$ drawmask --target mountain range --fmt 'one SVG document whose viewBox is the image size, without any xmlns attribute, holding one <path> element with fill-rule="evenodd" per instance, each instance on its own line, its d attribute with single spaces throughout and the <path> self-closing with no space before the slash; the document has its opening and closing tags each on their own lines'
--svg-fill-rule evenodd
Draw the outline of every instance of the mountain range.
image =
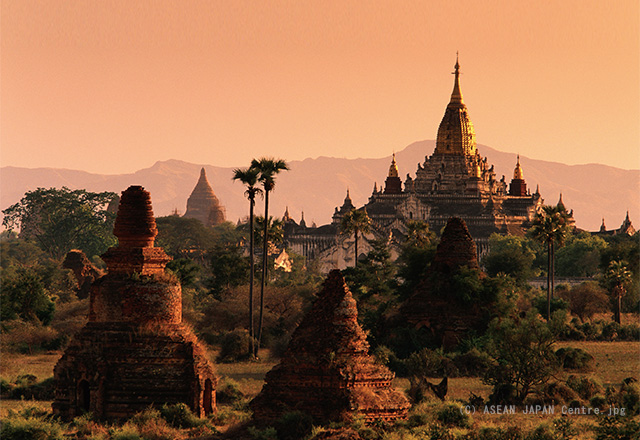
<svg viewBox="0 0 640 440">
<path fill-rule="evenodd" d="M 8 166 L 0 168 L 0 207 L 4 209 L 17 202 L 28 191 L 50 187 L 120 192 L 132 185 L 141 185 L 151 193 L 155 216 L 166 216 L 177 210 L 182 214 L 186 209 L 186 202 L 198 179 L 201 168 L 205 168 L 210 185 L 226 209 L 227 219 L 234 222 L 247 215 L 248 207 L 242 183 L 232 181 L 233 169 L 206 164 L 197 164 L 176 160 L 165 160 L 130 174 L 107 175 L 57 168 L 27 168 Z M 598 164 L 568 165 L 520 156 L 520 161 L 528 187 L 534 192 L 538 185 L 545 204 L 556 204 L 561 193 L 566 208 L 573 209 L 577 227 L 591 231 L 598 230 L 604 217 L 608 229 L 619 228 L 628 210 L 632 222 L 640 213 L 640 170 L 626 170 Z M 392 157 L 347 159 L 346 158 L 321 157 L 289 162 L 290 170 L 277 175 L 275 190 L 270 198 L 270 215 L 282 216 L 287 206 L 292 217 L 299 221 L 303 213 L 308 226 L 314 222 L 318 225 L 330 222 L 335 207 L 342 205 L 348 188 L 353 204 L 360 206 L 367 202 L 375 183 L 382 188 Z M 435 141 L 427 140 L 413 143 L 395 154 L 402 181 L 407 173 L 414 177 L 417 167 L 434 151 Z M 485 145 L 478 145 L 479 152 L 493 164 L 498 178 L 505 174 L 507 184 L 511 179 L 516 162 L 516 155 L 499 151 Z M 258 200 L 257 211 L 261 212 L 261 204 Z"/>
</svg>

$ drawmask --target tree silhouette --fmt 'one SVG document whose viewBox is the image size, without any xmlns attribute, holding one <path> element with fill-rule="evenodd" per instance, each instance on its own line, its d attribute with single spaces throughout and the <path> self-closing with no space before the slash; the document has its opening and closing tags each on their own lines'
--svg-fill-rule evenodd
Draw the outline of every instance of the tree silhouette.
<svg viewBox="0 0 640 440">
<path fill-rule="evenodd" d="M 550 307 L 554 286 L 554 256 L 555 248 L 563 243 L 567 235 L 569 228 L 569 214 L 561 203 L 556 206 L 543 206 L 541 211 L 537 213 L 533 221 L 530 233 L 533 238 L 539 241 L 547 246 L 548 261 L 547 268 L 547 320 L 549 320 L 551 315 Z"/>
<path fill-rule="evenodd" d="M 610 288 L 613 295 L 616 300 L 616 306 L 614 318 L 616 323 L 621 324 L 621 300 L 627 290 L 627 286 L 631 280 L 631 272 L 628 270 L 626 262 L 614 260 L 610 262 L 605 275 L 605 280 Z"/>
<path fill-rule="evenodd" d="M 288 165 L 283 159 L 265 158 L 253 159 L 251 163 L 251 168 L 258 171 L 258 181 L 262 183 L 264 191 L 265 208 L 263 217 L 268 219 L 269 195 L 275 186 L 275 177 L 281 171 L 289 169 Z M 259 320 L 257 334 L 257 345 L 255 348 L 255 355 L 257 355 L 261 340 L 263 323 L 264 299 L 264 289 L 267 275 L 268 245 L 268 222 L 264 223 L 262 272 L 260 294 L 260 301 Z"/>
<path fill-rule="evenodd" d="M 237 180 L 245 184 L 247 188 L 245 192 L 250 204 L 249 209 L 249 261 L 250 269 L 249 292 L 249 323 L 250 345 L 250 356 L 255 355 L 255 337 L 253 313 L 254 308 L 253 303 L 254 271 L 254 214 L 255 198 L 257 194 L 261 194 L 262 190 L 256 186 L 258 184 L 259 170 L 254 168 L 247 168 L 243 169 L 233 169 L 233 180 Z"/>
<path fill-rule="evenodd" d="M 357 267 L 358 255 L 358 238 L 359 232 L 365 233 L 369 233 L 371 221 L 365 209 L 361 210 L 353 209 L 344 215 L 340 223 L 340 229 L 341 233 L 347 235 L 354 234 L 355 240 L 355 261 L 354 266 Z"/>
</svg>

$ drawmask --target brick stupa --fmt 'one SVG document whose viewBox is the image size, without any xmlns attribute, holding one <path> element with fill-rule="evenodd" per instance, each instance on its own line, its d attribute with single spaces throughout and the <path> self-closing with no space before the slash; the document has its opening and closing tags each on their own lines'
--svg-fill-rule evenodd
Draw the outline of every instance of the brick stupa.
<svg viewBox="0 0 640 440">
<path fill-rule="evenodd" d="M 472 269 L 472 273 L 467 272 L 467 276 L 475 276 L 480 280 L 486 276 L 480 271 L 475 243 L 462 219 L 454 217 L 449 219 L 443 232 L 434 258 L 424 278 L 413 293 L 401 307 L 401 317 L 418 328 L 424 328 L 432 334 L 436 341 L 446 349 L 454 348 L 468 333 L 472 329 L 481 322 L 483 312 L 476 302 L 463 302 L 453 294 L 454 287 L 451 281 L 454 277 L 461 274 L 464 269 Z"/>
<path fill-rule="evenodd" d="M 357 415 L 363 416 L 366 422 L 377 420 L 389 421 L 405 417 L 410 404 L 403 394 L 394 390 L 391 384 L 394 374 L 383 365 L 379 364 L 368 354 L 369 346 L 365 334 L 357 321 L 357 310 L 356 303 L 339 270 L 333 270 L 328 276 L 318 297 L 294 333 L 281 362 L 267 373 L 262 391 L 250 404 L 255 420 L 269 422 L 290 411 L 301 411 L 311 415 L 316 423 L 348 421 Z"/>
<path fill-rule="evenodd" d="M 170 259 L 161 248 L 153 247 L 157 231 L 149 194 L 140 186 L 132 186 L 122 193 L 114 230 L 119 246 L 109 249 L 102 257 L 108 268 L 108 273 L 94 282 L 91 288 L 89 322 L 73 339 L 54 369 L 56 391 L 53 406 L 54 413 L 68 420 L 90 410 L 99 419 L 125 419 L 150 406 L 183 402 L 196 414 L 201 416 L 216 410 L 215 388 L 217 380 L 212 367 L 195 337 L 182 323 L 181 288 L 176 278 L 165 273 L 165 265 Z"/>
<path fill-rule="evenodd" d="M 205 168 L 202 168 L 199 179 L 190 196 L 187 201 L 187 209 L 184 215 L 185 218 L 194 218 L 199 220 L 206 226 L 214 226 L 225 222 L 225 209 L 221 204 L 210 185 L 206 176 Z"/>
</svg>

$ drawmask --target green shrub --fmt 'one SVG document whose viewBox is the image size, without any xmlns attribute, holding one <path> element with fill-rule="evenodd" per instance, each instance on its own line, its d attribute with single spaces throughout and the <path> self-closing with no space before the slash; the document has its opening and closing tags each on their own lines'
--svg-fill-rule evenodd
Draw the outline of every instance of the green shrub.
<svg viewBox="0 0 640 440">
<path fill-rule="evenodd" d="M 455 427 L 459 427 L 464 428 L 469 426 L 469 416 L 465 413 L 461 412 L 459 406 L 454 404 L 447 404 L 441 408 L 436 411 L 435 415 L 435 419 L 439 422 L 446 426 Z"/>
<path fill-rule="evenodd" d="M 602 387 L 596 379 L 584 376 L 570 375 L 567 379 L 566 383 L 568 387 L 575 391 L 583 399 L 588 400 L 592 398 L 597 393 L 602 391 Z"/>
<path fill-rule="evenodd" d="M 628 417 L 618 417 L 600 416 L 598 419 L 598 424 L 594 430 L 596 434 L 596 440 L 632 440 L 640 437 L 640 423 L 632 418 Z"/>
<path fill-rule="evenodd" d="M 594 358 L 587 351 L 577 348 L 567 347 L 558 349 L 555 353 L 558 360 L 564 369 L 578 370 L 585 371 L 591 369 Z"/>
<path fill-rule="evenodd" d="M 272 427 L 267 427 L 263 429 L 259 429 L 253 426 L 247 428 L 248 432 L 254 440 L 279 440 L 278 438 L 276 429 Z"/>
<path fill-rule="evenodd" d="M 276 422 L 276 429 L 279 440 L 299 440 L 311 433 L 313 426 L 313 419 L 309 414 L 299 411 L 295 411 L 291 412 L 288 412 L 282 415 Z"/>
<path fill-rule="evenodd" d="M 237 329 L 232 331 L 224 333 L 222 336 L 220 344 L 220 351 L 216 362 L 235 362 L 249 358 L 249 351 L 251 338 L 247 330 L 243 329 Z"/>
<path fill-rule="evenodd" d="M 460 376 L 465 376 L 474 377 L 483 376 L 491 364 L 491 357 L 486 353 L 481 351 L 474 347 L 465 353 L 459 354 L 453 358 L 453 362 Z"/>
<path fill-rule="evenodd" d="M 217 401 L 220 403 L 233 404 L 243 399 L 244 397 L 243 393 L 240 391 L 239 384 L 231 378 L 224 377 L 221 382 L 218 386 L 216 390 Z"/>
<path fill-rule="evenodd" d="M 427 424 L 429 420 L 428 416 L 426 414 L 422 413 L 413 413 L 415 414 L 411 414 L 408 420 L 408 424 L 410 427 L 414 427 L 423 426 Z"/>
<path fill-rule="evenodd" d="M 607 401 L 605 397 L 601 395 L 597 395 L 592 397 L 589 401 L 591 407 L 594 408 L 604 409 L 607 403 Z"/>
<path fill-rule="evenodd" d="M 525 440 L 558 440 L 554 434 L 548 427 L 544 425 L 540 425 L 535 429 L 528 434 L 525 438 Z"/>
<path fill-rule="evenodd" d="M 176 404 L 164 404 L 160 409 L 160 414 L 163 419 L 172 426 L 176 428 L 192 428 L 200 426 L 206 422 L 205 420 L 201 419 L 194 415 L 186 404 L 182 403 L 178 403 Z"/>
<path fill-rule="evenodd" d="M 2 421 L 0 429 L 0 437 L 4 440 L 63 440 L 64 438 L 61 427 L 58 423 L 38 418 L 9 417 Z"/>
<path fill-rule="evenodd" d="M 511 426 L 504 429 L 500 428 L 488 427 L 482 428 L 477 432 L 470 433 L 463 437 L 464 440 L 522 440 L 523 436 L 518 427 Z"/>
<path fill-rule="evenodd" d="M 449 428 L 438 423 L 430 425 L 428 432 L 429 440 L 454 440 L 454 436 L 449 430 Z"/>
</svg>

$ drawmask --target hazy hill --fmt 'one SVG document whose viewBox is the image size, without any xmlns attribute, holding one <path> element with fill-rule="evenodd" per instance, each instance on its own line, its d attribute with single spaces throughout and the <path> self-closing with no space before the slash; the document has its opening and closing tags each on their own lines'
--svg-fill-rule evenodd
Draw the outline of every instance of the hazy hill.
<svg viewBox="0 0 640 440">
<path fill-rule="evenodd" d="M 182 214 L 186 209 L 186 201 L 198 179 L 200 168 L 204 166 L 214 191 L 226 208 L 228 220 L 235 221 L 247 213 L 248 203 L 244 197 L 242 184 L 231 181 L 232 169 L 173 160 L 157 162 L 150 167 L 131 174 L 103 175 L 68 169 L 2 167 L 0 182 L 0 206 L 3 210 L 19 200 L 25 192 L 40 187 L 68 187 L 74 189 L 82 188 L 92 191 L 122 191 L 131 185 L 138 184 L 150 191 L 156 216 L 169 215 L 175 208 Z M 569 166 L 564 164 L 520 157 L 525 179 L 533 193 L 537 184 L 546 203 L 556 203 L 561 191 L 566 207 L 572 209 L 578 226 L 588 230 L 598 230 L 603 216 L 609 229 L 616 228 L 622 223 L 627 209 L 636 227 L 640 226 L 640 170 L 626 170 L 595 164 Z M 355 206 L 360 206 L 366 202 L 376 181 L 380 188 L 384 183 L 391 157 L 375 159 L 349 159 L 322 157 L 290 162 L 291 170 L 278 176 L 275 192 L 270 199 L 270 212 L 281 217 L 287 205 L 292 216 L 299 221 L 302 210 L 308 225 L 314 220 L 318 225 L 329 222 L 335 207 L 341 205 L 348 187 Z M 419 141 L 396 153 L 396 159 L 402 180 L 408 173 L 415 177 L 416 166 L 434 151 L 434 141 Z M 480 144 L 479 151 L 494 165 L 498 177 L 504 174 L 509 183 L 516 161 L 516 155 L 502 152 Z"/>
</svg>

